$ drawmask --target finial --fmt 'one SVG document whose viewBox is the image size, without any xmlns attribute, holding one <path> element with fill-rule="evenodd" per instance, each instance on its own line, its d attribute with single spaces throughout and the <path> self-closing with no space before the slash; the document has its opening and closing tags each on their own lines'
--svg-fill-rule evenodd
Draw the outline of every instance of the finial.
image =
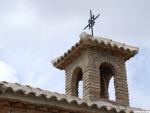
<svg viewBox="0 0 150 113">
<path fill-rule="evenodd" d="M 90 11 L 90 18 L 88 22 L 88 24 L 84 29 L 84 30 L 89 27 L 90 30 L 91 28 L 91 34 L 93 38 L 93 27 L 95 23 L 95 21 L 100 15 L 99 13 L 95 18 L 95 15 L 93 15 L 91 9 Z"/>
</svg>

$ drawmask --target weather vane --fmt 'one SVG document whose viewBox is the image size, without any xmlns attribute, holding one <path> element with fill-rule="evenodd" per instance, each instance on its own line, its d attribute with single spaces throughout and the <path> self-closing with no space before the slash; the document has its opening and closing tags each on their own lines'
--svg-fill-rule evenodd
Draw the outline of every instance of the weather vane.
<svg viewBox="0 0 150 113">
<path fill-rule="evenodd" d="M 95 23 L 95 21 L 100 15 L 99 13 L 95 18 L 95 15 L 93 15 L 91 9 L 90 11 L 90 19 L 88 20 L 88 24 L 84 29 L 84 30 L 89 27 L 90 30 L 91 28 L 91 33 L 93 38 L 93 27 Z"/>
</svg>

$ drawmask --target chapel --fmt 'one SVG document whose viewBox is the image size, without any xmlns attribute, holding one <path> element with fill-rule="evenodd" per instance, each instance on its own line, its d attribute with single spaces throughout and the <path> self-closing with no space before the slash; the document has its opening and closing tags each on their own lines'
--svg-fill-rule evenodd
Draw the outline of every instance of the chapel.
<svg viewBox="0 0 150 113">
<path fill-rule="evenodd" d="M 65 88 L 66 94 L 62 94 L 45 90 L 39 88 L 35 88 L 31 86 L 18 84 L 19 83 L 9 83 L 5 81 L 0 82 L 0 113 L 134 113 L 134 111 L 144 111 L 139 108 L 131 107 L 130 104 L 128 86 L 126 70 L 126 64 L 125 66 L 126 61 L 135 56 L 138 52 L 138 48 L 131 46 L 109 39 L 101 37 L 94 37 L 87 33 L 83 32 L 80 36 L 80 40 L 75 44 L 66 52 L 61 56 L 53 60 L 52 59 L 52 64 L 57 68 L 65 71 Z M 115 97 L 116 97 L 115 101 L 110 100 L 108 88 L 109 88 L 110 81 L 113 76 L 114 78 Z M 79 82 L 83 80 L 83 98 L 79 97 Z"/>
</svg>

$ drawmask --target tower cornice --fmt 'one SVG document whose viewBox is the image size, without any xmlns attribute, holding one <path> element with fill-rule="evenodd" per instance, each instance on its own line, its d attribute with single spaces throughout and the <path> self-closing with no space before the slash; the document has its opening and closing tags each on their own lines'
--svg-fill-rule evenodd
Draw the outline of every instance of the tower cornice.
<svg viewBox="0 0 150 113">
<path fill-rule="evenodd" d="M 101 37 L 92 37 L 91 35 L 84 32 L 82 33 L 81 33 L 79 42 L 78 42 L 73 46 L 66 52 L 61 56 L 53 60 L 52 59 L 52 63 L 56 68 L 63 69 L 69 64 L 76 58 L 87 48 L 95 48 L 99 50 L 100 51 L 109 52 L 114 55 L 117 56 L 118 56 L 124 59 L 125 61 L 130 59 L 130 58 L 135 56 L 138 52 L 139 48 L 137 47 L 132 46 L 124 44 L 125 43 L 116 42 L 118 41 L 113 41 L 113 40 Z"/>
</svg>

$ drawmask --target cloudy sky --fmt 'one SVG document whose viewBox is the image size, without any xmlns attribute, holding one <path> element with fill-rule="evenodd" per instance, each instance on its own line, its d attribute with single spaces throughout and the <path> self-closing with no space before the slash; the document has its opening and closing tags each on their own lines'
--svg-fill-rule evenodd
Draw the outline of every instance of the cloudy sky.
<svg viewBox="0 0 150 113">
<path fill-rule="evenodd" d="M 26 84 L 57 92 L 64 93 L 65 86 L 64 81 L 64 72 L 54 68 L 51 63 L 51 60 L 62 54 L 76 42 L 79 40 L 79 36 L 86 24 L 89 17 L 89 10 L 91 9 L 96 14 L 102 14 L 97 20 L 94 28 L 94 32 L 96 36 L 100 36 L 123 42 L 132 45 L 136 46 L 140 48 L 139 54 L 126 63 L 127 69 L 130 98 L 131 106 L 140 107 L 147 109 L 150 108 L 150 65 L 150 5 L 150 0 L 80 0 L 14 0 L 0 0 L 0 80 L 2 81 L 17 82 L 22 84 Z M 110 92 L 112 98 L 114 98 L 112 88 L 110 88 Z M 87 29 L 86 32 L 90 32 Z"/>
</svg>

